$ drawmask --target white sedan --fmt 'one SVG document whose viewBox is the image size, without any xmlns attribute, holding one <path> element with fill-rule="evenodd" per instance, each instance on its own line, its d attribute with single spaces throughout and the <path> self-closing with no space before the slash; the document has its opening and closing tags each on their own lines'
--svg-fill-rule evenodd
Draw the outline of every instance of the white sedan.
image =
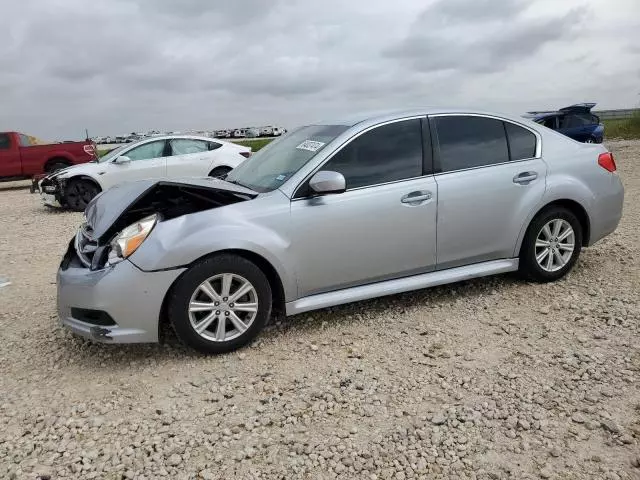
<svg viewBox="0 0 640 480">
<path fill-rule="evenodd" d="M 222 177 L 251 155 L 251 148 L 212 138 L 187 135 L 173 135 L 148 138 L 119 147 L 96 161 L 59 170 L 45 177 L 38 182 L 38 189 L 46 206 L 65 207 L 82 212 L 93 197 L 115 185 L 123 182 L 142 179 L 200 177 Z"/>
</svg>

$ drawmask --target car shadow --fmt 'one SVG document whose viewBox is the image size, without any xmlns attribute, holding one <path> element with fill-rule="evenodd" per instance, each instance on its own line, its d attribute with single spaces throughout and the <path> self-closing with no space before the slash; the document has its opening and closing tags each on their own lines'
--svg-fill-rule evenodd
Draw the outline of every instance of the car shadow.
<svg viewBox="0 0 640 480">
<path fill-rule="evenodd" d="M 461 297 L 468 299 L 489 295 L 495 290 L 499 293 L 503 289 L 517 288 L 526 284 L 514 274 L 501 275 L 469 280 L 451 284 L 382 297 L 314 311 L 290 317 L 272 317 L 255 342 L 243 349 L 271 349 L 282 335 L 305 334 L 324 329 L 329 326 L 337 327 L 365 321 L 365 317 L 371 318 L 385 315 L 410 314 L 417 308 L 427 305 L 434 305 L 442 308 L 453 304 Z M 130 369 L 132 364 L 141 365 L 146 363 L 161 364 L 165 362 L 190 364 L 194 359 L 207 358 L 207 355 L 195 351 L 183 345 L 168 324 L 162 324 L 160 328 L 161 344 L 109 344 L 95 343 L 67 332 L 61 346 L 76 363 L 97 369 L 121 370 Z"/>
</svg>

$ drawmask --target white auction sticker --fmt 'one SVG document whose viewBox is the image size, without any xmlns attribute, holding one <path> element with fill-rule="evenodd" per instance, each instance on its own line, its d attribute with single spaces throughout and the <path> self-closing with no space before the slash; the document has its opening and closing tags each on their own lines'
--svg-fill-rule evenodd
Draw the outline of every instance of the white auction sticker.
<svg viewBox="0 0 640 480">
<path fill-rule="evenodd" d="M 325 143 L 317 141 L 307 140 L 306 140 L 296 147 L 298 149 L 307 150 L 313 152 L 315 152 L 325 145 Z"/>
</svg>

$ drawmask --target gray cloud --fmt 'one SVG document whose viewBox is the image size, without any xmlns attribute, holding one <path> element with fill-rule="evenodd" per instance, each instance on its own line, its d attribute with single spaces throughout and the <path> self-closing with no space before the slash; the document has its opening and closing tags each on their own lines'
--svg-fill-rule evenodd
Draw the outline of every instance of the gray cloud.
<svg viewBox="0 0 640 480">
<path fill-rule="evenodd" d="M 383 2 L 326 0 L 322 4 L 284 0 L 235 0 L 231 2 L 155 0 L 24 0 L 3 5 L 0 32 L 0 130 L 23 130 L 47 138 L 76 137 L 87 127 L 94 134 L 112 134 L 149 129 L 177 130 L 271 123 L 288 126 L 350 112 L 429 104 L 472 105 L 517 111 L 582 100 L 577 95 L 593 97 L 603 107 L 625 106 L 637 101 L 629 73 L 629 60 L 638 50 L 618 33 L 638 31 L 640 23 L 632 13 L 617 12 L 619 20 L 604 17 L 606 0 L 592 0 L 586 8 L 580 0 L 568 0 L 561 5 L 547 0 L 436 0 L 425 4 L 409 0 Z M 553 66 L 553 83 L 545 77 L 544 66 Z M 495 88 L 496 83 L 518 89 Z M 616 22 L 624 28 L 616 33 Z"/>
<path fill-rule="evenodd" d="M 506 7 L 500 11 L 500 15 L 493 14 L 489 15 L 478 14 L 472 24 L 483 27 L 475 30 L 469 24 L 474 17 L 469 13 L 486 6 L 491 13 L 499 3 L 493 2 L 470 0 L 455 0 L 451 2 L 442 1 L 424 11 L 412 27 L 409 35 L 396 45 L 384 51 L 387 57 L 401 60 L 404 64 L 417 71 L 428 72 L 447 70 L 476 73 L 499 72 L 512 65 L 519 60 L 526 60 L 550 43 L 563 39 L 571 38 L 580 25 L 587 12 L 582 8 L 573 9 L 561 16 L 533 20 L 520 16 L 527 6 L 520 1 L 508 1 L 501 4 Z M 440 11 L 444 11 L 444 17 L 456 21 L 454 25 L 438 26 L 438 21 L 441 17 L 435 15 Z M 487 7 L 490 2 L 494 9 Z"/>
</svg>

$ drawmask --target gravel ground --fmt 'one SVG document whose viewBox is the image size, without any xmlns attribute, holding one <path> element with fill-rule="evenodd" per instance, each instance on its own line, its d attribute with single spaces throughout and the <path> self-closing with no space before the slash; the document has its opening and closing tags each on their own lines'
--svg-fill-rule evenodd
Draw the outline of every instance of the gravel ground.
<svg viewBox="0 0 640 480">
<path fill-rule="evenodd" d="M 626 189 L 625 215 L 617 232 L 584 252 L 572 274 L 556 284 L 533 285 L 505 275 L 330 309 L 296 317 L 270 327 L 254 345 L 238 353 L 207 358 L 182 348 L 171 336 L 165 345 L 114 346 L 90 344 L 58 328 L 55 312 L 55 271 L 65 245 L 82 218 L 79 214 L 47 211 L 36 196 L 10 185 L 0 186 L 0 276 L 8 276 L 13 283 L 0 291 L 0 478 L 15 478 L 144 479 L 319 478 L 407 479 L 412 478 L 501 479 L 511 478 L 640 479 L 640 374 L 640 241 L 640 141 L 611 142 Z"/>
</svg>

